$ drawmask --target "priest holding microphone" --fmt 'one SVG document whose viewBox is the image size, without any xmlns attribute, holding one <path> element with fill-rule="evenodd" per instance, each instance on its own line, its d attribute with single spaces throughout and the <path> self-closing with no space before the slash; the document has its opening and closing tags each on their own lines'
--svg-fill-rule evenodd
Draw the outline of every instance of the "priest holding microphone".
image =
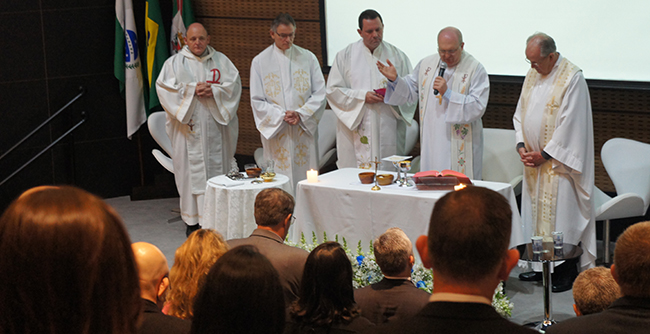
<svg viewBox="0 0 650 334">
<path fill-rule="evenodd" d="M 389 80 L 384 101 L 390 105 L 419 102 L 421 129 L 420 135 L 421 151 L 421 171 L 451 169 L 462 173 L 473 179 L 482 179 L 483 128 L 481 119 L 486 109 L 489 96 L 489 79 L 485 68 L 472 56 L 464 50 L 464 44 L 461 31 L 454 27 L 446 27 L 438 33 L 438 52 L 421 60 L 411 74 L 404 77 L 399 77 L 395 68 L 389 60 L 386 65 L 377 61 L 378 70 Z"/>
</svg>

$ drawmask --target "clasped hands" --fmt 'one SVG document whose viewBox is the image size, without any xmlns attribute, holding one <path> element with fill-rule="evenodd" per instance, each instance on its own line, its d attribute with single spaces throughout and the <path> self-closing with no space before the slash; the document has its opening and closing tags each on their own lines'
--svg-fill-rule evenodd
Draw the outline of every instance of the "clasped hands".
<svg viewBox="0 0 650 334">
<path fill-rule="evenodd" d="M 377 66 L 379 71 L 388 79 L 392 82 L 397 79 L 397 72 L 395 66 L 391 63 L 389 59 L 386 60 L 388 67 L 379 61 L 377 61 Z M 440 95 L 444 95 L 448 88 L 446 80 L 442 76 L 437 76 L 433 83 L 433 89 L 438 90 Z M 366 103 L 368 99 L 368 95 L 366 95 Z"/>
<path fill-rule="evenodd" d="M 289 110 L 285 112 L 284 121 L 291 125 L 296 125 L 299 123 L 300 119 L 299 113 L 295 111 L 291 111 Z"/>
<path fill-rule="evenodd" d="M 195 94 L 199 97 L 212 97 L 213 95 L 211 87 L 211 84 L 210 84 L 206 82 L 198 82 L 196 86 Z"/>
<path fill-rule="evenodd" d="M 543 157 L 539 151 L 528 152 L 525 147 L 520 147 L 518 150 L 522 163 L 527 167 L 537 167 L 546 162 L 547 160 Z"/>
</svg>

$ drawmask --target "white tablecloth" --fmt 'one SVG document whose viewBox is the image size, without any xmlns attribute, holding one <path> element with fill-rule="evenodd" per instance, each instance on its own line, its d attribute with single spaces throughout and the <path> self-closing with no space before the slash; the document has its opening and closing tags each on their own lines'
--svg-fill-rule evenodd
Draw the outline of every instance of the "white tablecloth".
<svg viewBox="0 0 650 334">
<path fill-rule="evenodd" d="M 391 227 L 398 227 L 404 230 L 414 245 L 418 235 L 427 235 L 430 216 L 436 201 L 448 191 L 428 191 L 418 190 L 414 187 L 400 187 L 395 184 L 384 186 L 378 191 L 371 191 L 372 185 L 361 184 L 357 174 L 365 170 L 346 168 L 319 175 L 319 183 L 309 183 L 305 180 L 298 183 L 296 191 L 297 201 L 295 211 L 296 221 L 290 231 L 290 241 L 298 243 L 303 232 L 309 243 L 315 231 L 319 241 L 323 240 L 323 232 L 326 232 L 329 240 L 334 240 L 335 235 L 339 235 L 339 242 L 342 242 L 341 237 L 345 237 L 351 250 L 355 250 L 359 240 L 362 241 L 363 251 L 367 252 L 371 241 Z M 521 222 L 514 193 L 510 184 L 484 181 L 473 181 L 474 185 L 488 188 L 497 191 L 509 200 L 513 214 L 512 223 L 511 247 L 524 243 Z"/>
<path fill-rule="evenodd" d="M 287 176 L 278 173 L 273 181 L 260 184 L 251 184 L 251 180 L 232 181 L 224 175 L 217 176 L 208 180 L 205 194 L 202 227 L 214 229 L 221 233 L 225 239 L 248 237 L 257 226 L 255 222 L 254 213 L 254 204 L 255 198 L 259 192 L 266 188 L 276 187 L 291 193 L 291 185 Z"/>
</svg>

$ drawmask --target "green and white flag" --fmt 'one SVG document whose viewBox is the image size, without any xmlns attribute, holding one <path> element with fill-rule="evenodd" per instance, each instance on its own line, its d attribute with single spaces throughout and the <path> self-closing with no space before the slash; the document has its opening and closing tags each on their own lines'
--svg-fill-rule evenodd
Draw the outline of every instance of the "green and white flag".
<svg viewBox="0 0 650 334">
<path fill-rule="evenodd" d="M 149 89 L 149 104 L 148 108 L 149 112 L 156 110 L 160 105 L 156 90 L 155 82 L 166 60 L 169 56 L 169 52 L 167 47 L 164 26 L 162 22 L 162 17 L 158 0 L 147 0 L 146 5 L 146 15 L 145 26 L 147 41 L 147 47 L 146 52 Z"/>
<path fill-rule="evenodd" d="M 193 11 L 190 0 L 173 0 L 173 16 L 170 37 L 170 51 L 172 55 L 178 53 L 184 45 L 184 38 L 186 35 L 187 28 L 191 24 L 195 22 L 194 12 Z"/>
<path fill-rule="evenodd" d="M 143 80 L 141 60 L 139 52 L 136 29 L 133 12 L 132 0 L 116 0 L 116 18 L 114 68 L 114 74 L 120 83 L 120 90 L 126 101 L 127 136 L 130 140 L 132 136 L 146 120 L 145 105 L 143 91 Z"/>
</svg>

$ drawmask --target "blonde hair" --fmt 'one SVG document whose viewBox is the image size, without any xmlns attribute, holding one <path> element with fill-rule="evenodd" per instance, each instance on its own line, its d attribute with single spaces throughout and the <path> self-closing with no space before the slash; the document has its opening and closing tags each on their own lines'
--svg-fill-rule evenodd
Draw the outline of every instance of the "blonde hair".
<svg viewBox="0 0 650 334">
<path fill-rule="evenodd" d="M 193 307 L 194 299 L 210 269 L 219 258 L 228 251 L 229 247 L 220 234 L 214 230 L 208 229 L 200 229 L 191 234 L 185 242 L 176 250 L 174 263 L 170 271 L 169 277 L 171 284 L 171 289 L 167 297 L 167 302 L 169 306 L 167 314 L 184 319 L 191 319 L 193 316 Z"/>
<path fill-rule="evenodd" d="M 604 310 L 621 296 L 620 288 L 613 278 L 611 272 L 608 268 L 600 267 L 595 267 L 582 272 L 578 275 L 573 285 L 573 296 L 576 306 L 582 315 L 586 315 L 600 312 Z"/>
</svg>

